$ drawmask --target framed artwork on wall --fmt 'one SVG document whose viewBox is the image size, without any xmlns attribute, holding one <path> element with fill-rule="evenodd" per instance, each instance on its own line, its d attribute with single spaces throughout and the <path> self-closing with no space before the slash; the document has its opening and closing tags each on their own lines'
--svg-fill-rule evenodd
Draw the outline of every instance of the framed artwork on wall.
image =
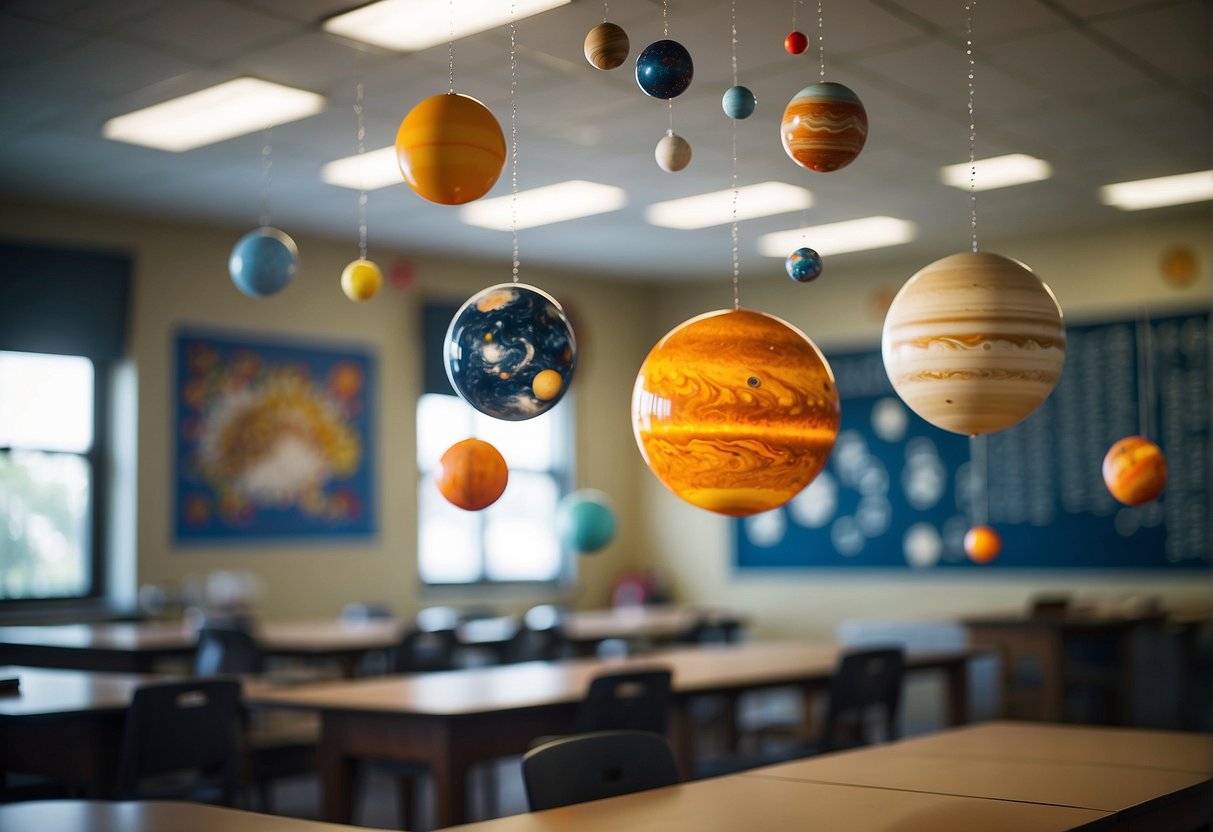
<svg viewBox="0 0 1213 832">
<path fill-rule="evenodd" d="M 175 332 L 174 539 L 182 543 L 370 536 L 376 531 L 375 475 L 373 454 L 376 363 L 370 348 L 308 340 L 299 342 L 187 328 Z"/>
</svg>

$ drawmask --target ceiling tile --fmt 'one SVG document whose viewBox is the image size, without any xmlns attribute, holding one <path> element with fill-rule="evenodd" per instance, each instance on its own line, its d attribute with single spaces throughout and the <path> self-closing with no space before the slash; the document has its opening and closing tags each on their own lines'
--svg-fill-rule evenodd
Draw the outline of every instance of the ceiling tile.
<svg viewBox="0 0 1213 832">
<path fill-rule="evenodd" d="M 220 0 L 193 0 L 187 3 L 173 3 L 124 27 L 124 36 L 166 48 L 175 49 L 191 57 L 214 60 L 235 55 L 249 48 L 276 38 L 284 38 L 301 29 L 298 23 L 290 22 Z"/>
</svg>

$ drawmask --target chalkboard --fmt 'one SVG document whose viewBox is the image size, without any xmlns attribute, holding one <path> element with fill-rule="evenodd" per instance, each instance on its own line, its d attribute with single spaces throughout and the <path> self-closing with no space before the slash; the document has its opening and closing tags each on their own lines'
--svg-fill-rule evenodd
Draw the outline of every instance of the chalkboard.
<svg viewBox="0 0 1213 832">
<path fill-rule="evenodd" d="M 974 440 L 933 427 L 910 411 L 896 396 L 885 373 L 880 351 L 828 354 L 843 402 L 839 438 L 824 473 L 785 507 L 731 523 L 738 569 L 786 568 L 979 569 L 1209 569 L 1212 544 L 1209 510 L 1213 474 L 1210 461 L 1209 312 L 1068 326 L 1067 363 L 1054 393 L 1030 418 L 1010 429 Z M 1158 500 L 1136 508 L 1120 505 L 1104 487 L 1100 466 L 1109 446 L 1122 437 L 1141 432 L 1143 416 L 1151 439 L 1163 448 L 1169 467 L 1168 487 Z M 991 564 L 974 564 L 963 553 L 963 535 L 984 513 L 1003 539 L 1002 553 Z M 985 453 L 986 489 L 971 467 Z"/>
</svg>

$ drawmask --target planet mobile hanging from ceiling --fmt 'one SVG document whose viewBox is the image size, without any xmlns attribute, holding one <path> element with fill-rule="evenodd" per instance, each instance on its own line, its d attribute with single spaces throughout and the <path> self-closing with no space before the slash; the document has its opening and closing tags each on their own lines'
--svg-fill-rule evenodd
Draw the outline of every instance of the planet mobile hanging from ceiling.
<svg viewBox="0 0 1213 832">
<path fill-rule="evenodd" d="M 341 288 L 346 297 L 355 302 L 365 301 L 376 295 L 383 284 L 382 272 L 377 264 L 367 258 L 367 232 L 366 209 L 368 198 L 365 186 L 361 186 L 358 201 L 359 257 L 347 265 L 341 274 L 340 283 Z M 365 154 L 365 127 L 363 111 L 364 86 L 361 80 L 357 83 L 354 109 L 357 123 L 356 135 L 358 156 L 361 162 Z"/>
<path fill-rule="evenodd" d="M 293 279 L 298 269 L 298 249 L 293 239 L 284 232 L 271 226 L 271 213 L 270 190 L 272 166 L 272 128 L 267 127 L 265 131 L 266 138 L 262 148 L 262 185 L 260 226 L 242 236 L 234 246 L 229 256 L 229 276 L 240 291 L 251 297 L 268 297 L 286 288 Z"/>
<path fill-rule="evenodd" d="M 675 133 L 673 125 L 673 99 L 686 91 L 693 80 L 694 67 L 691 55 L 682 44 L 669 38 L 668 0 L 663 0 L 663 39 L 656 41 L 645 48 L 636 58 L 635 75 L 638 86 L 648 96 L 666 100 L 669 113 L 669 126 L 665 134 L 656 145 L 654 152 L 655 162 L 666 172 L 679 172 L 688 166 L 692 158 L 692 148 L 685 138 Z"/>
<path fill-rule="evenodd" d="M 790 500 L 816 477 L 828 459 L 838 433 L 840 405 L 832 371 L 815 344 L 801 330 L 770 314 L 741 308 L 739 294 L 739 256 L 737 218 L 737 161 L 734 120 L 733 171 L 733 307 L 695 316 L 672 329 L 651 350 L 640 367 L 634 386 L 631 407 L 633 431 L 642 458 L 661 482 L 677 496 L 696 507 L 740 518 L 777 508 Z M 733 25 L 736 29 L 736 4 L 733 0 Z"/>
<path fill-rule="evenodd" d="M 1025 265 L 1011 258 L 978 251 L 977 235 L 975 132 L 973 97 L 972 0 L 965 7 L 968 19 L 970 179 L 971 251 L 954 254 L 927 265 L 905 283 L 890 305 L 882 331 L 883 365 L 896 392 L 912 410 L 931 424 L 954 433 L 981 435 L 1003 430 L 1027 418 L 1051 393 L 1058 381 L 1065 361 L 1066 337 L 1062 312 L 1050 288 Z"/>
<path fill-rule="evenodd" d="M 622 65 L 626 60 L 630 50 L 630 41 L 624 29 L 618 25 L 609 21 L 608 3 L 604 0 L 603 7 L 603 22 L 593 27 L 587 35 L 583 44 L 585 57 L 590 64 L 600 70 L 612 70 Z"/>
</svg>

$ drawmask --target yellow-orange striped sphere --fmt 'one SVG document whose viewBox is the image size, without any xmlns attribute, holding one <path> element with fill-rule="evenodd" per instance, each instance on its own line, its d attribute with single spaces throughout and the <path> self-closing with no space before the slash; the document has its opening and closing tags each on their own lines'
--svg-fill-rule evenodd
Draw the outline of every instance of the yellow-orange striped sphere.
<svg viewBox="0 0 1213 832">
<path fill-rule="evenodd" d="M 982 564 L 993 561 L 1000 553 L 1002 545 L 1001 537 L 996 530 L 989 526 L 977 526 L 970 529 L 966 534 L 964 540 L 964 549 L 967 555 L 972 561 Z"/>
<path fill-rule="evenodd" d="M 448 93 L 431 96 L 414 106 L 402 121 L 395 142 L 397 159 L 404 179 L 419 196 L 436 203 L 450 205 L 463 204 L 479 198 L 490 190 L 501 174 L 506 156 L 506 145 L 500 124 L 486 106 L 474 98 L 462 94 Z"/>
<path fill-rule="evenodd" d="M 1066 336 L 1061 310 L 1050 288 L 1020 262 L 999 255 L 967 252 L 940 259 L 919 271 L 901 288 L 889 308 L 883 328 L 882 349 L 885 369 L 896 392 L 913 411 L 936 427 L 966 435 L 987 434 L 1007 428 L 1025 419 L 1049 396 L 1059 380 L 1065 360 Z"/>
<path fill-rule="evenodd" d="M 364 301 L 377 294 L 382 285 L 383 279 L 381 271 L 375 262 L 364 259 L 358 259 L 348 264 L 343 271 L 341 277 L 341 287 L 343 292 L 351 301 Z"/>
<path fill-rule="evenodd" d="M 656 344 L 642 364 L 635 383 L 631 405 L 633 431 L 642 456 L 657 478 L 679 497 L 700 508 L 735 517 L 747 516 L 782 506 L 809 484 L 824 467 L 837 437 L 841 407 L 831 368 L 806 334 L 774 316 L 752 310 L 719 310 L 694 317 L 671 330 Z"/>
<path fill-rule="evenodd" d="M 1134 435 L 1119 440 L 1108 451 L 1102 464 L 1102 476 L 1109 491 L 1119 502 L 1132 506 L 1138 506 L 1151 501 L 1158 497 L 1166 486 L 1168 470 L 1165 456 L 1158 446 L 1143 437 Z"/>
<path fill-rule="evenodd" d="M 786 152 L 798 165 L 817 172 L 832 172 L 848 165 L 859 155 L 864 146 L 868 132 L 868 120 L 865 108 L 858 97 L 850 88 L 836 82 L 821 82 L 810 85 L 799 91 L 786 107 L 781 120 L 781 138 Z"/>
<path fill-rule="evenodd" d="M 495 502 L 505 490 L 508 480 L 508 467 L 502 455 L 493 445 L 482 440 L 471 438 L 453 444 L 440 458 L 436 474 L 436 481 L 440 492 L 452 504 L 469 511 L 481 510 Z"/>
</svg>

